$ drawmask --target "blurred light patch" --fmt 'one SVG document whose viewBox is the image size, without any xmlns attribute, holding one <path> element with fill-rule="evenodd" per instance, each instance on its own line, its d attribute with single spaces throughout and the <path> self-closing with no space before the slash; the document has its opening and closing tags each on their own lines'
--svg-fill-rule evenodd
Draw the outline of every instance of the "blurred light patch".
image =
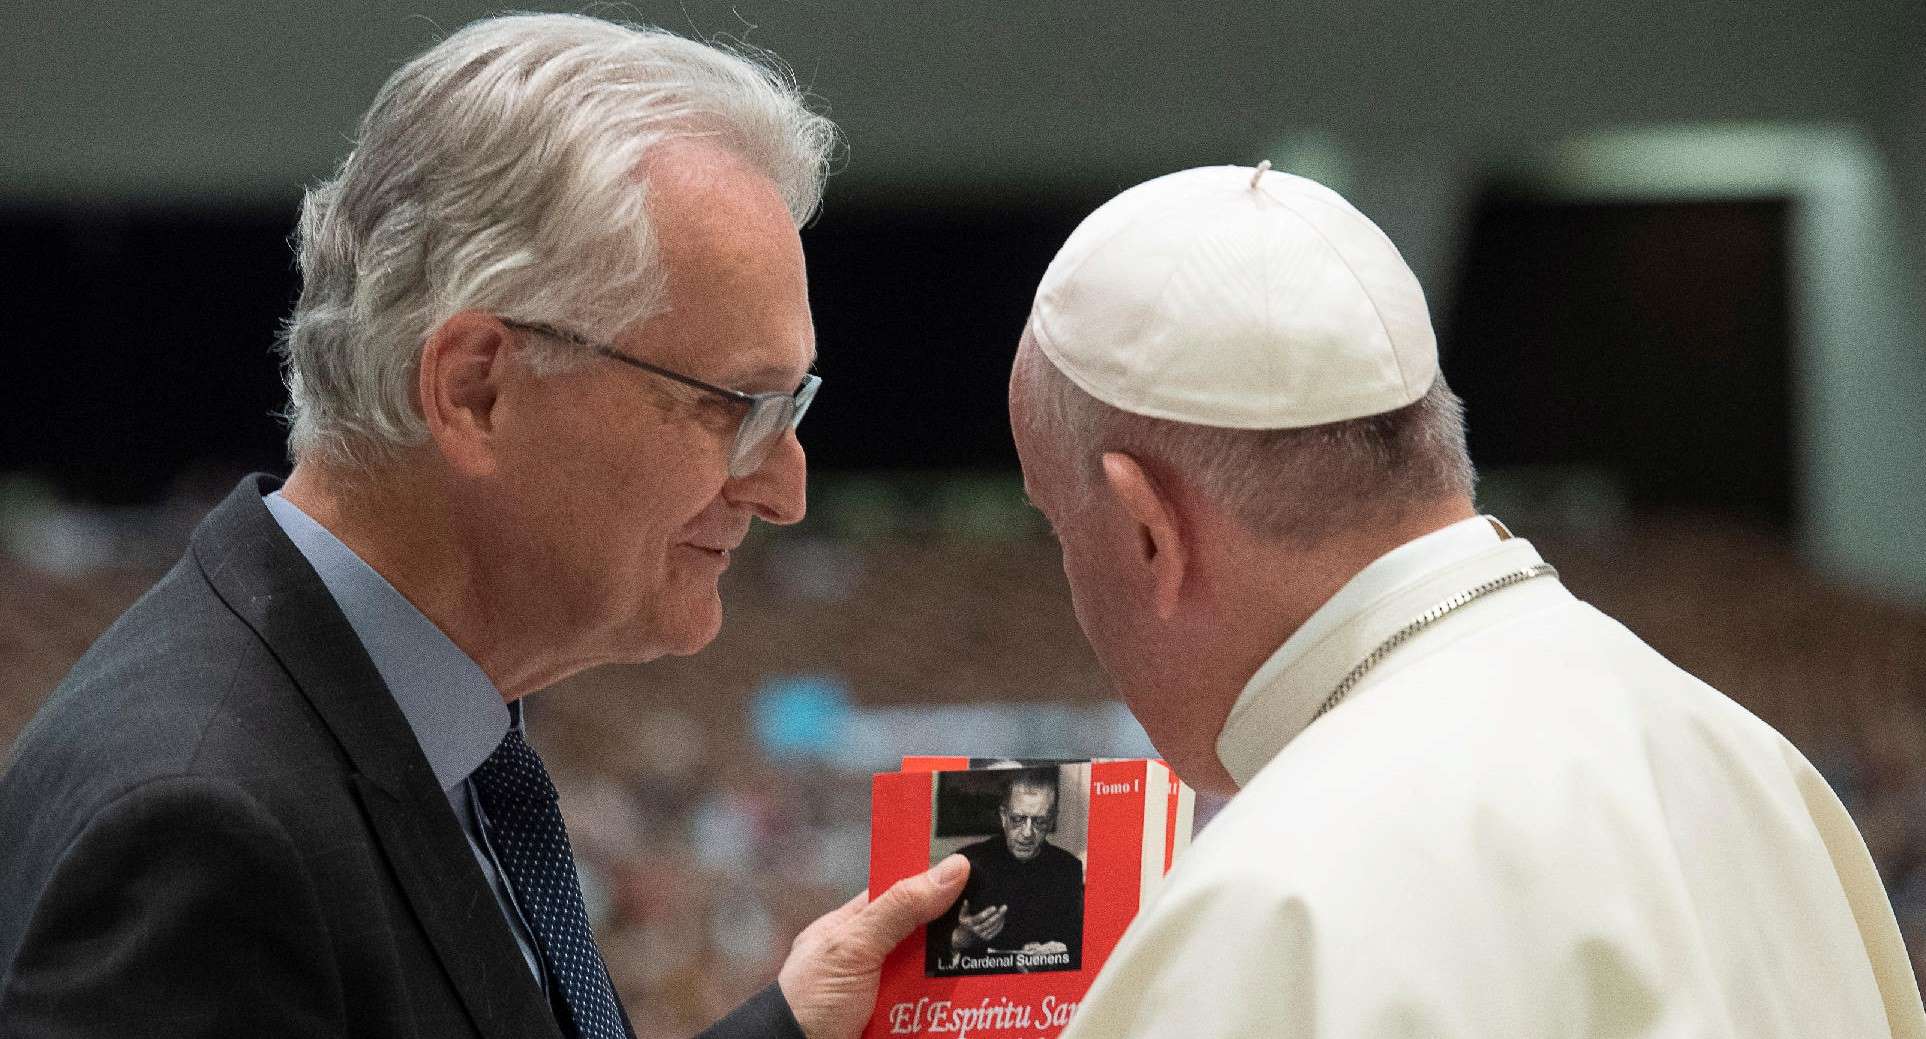
<svg viewBox="0 0 1926 1039">
<path fill-rule="evenodd" d="M 210 503 L 201 496 L 179 493 L 153 506 L 102 507 L 67 501 L 51 483 L 28 474 L 0 474 L 0 555 L 7 555 L 42 573 L 77 577 L 109 569 L 166 569 L 181 553 L 193 528 Z"/>
<path fill-rule="evenodd" d="M 754 734 L 765 755 L 775 762 L 790 764 L 812 760 L 823 761 L 835 758 L 843 741 L 851 711 L 849 689 L 840 679 L 827 676 L 772 676 L 753 696 L 751 709 Z"/>
<path fill-rule="evenodd" d="M 1881 175 L 1881 166 L 1865 135 L 1851 128 L 1760 123 L 1718 123 L 1615 129 L 1580 135 L 1562 141 L 1533 162 L 1533 178 L 1546 178 L 1552 186 L 1587 196 L 1702 198 L 1766 197 L 1863 184 Z"/>
<path fill-rule="evenodd" d="M 1591 466 L 1507 466 L 1479 472 L 1477 496 L 1480 509 L 1522 529 L 1551 526 L 1563 531 L 1592 534 L 1623 530 L 1632 520 L 1632 511 L 1623 485 L 1610 473 Z"/>
<path fill-rule="evenodd" d="M 921 754 L 1028 759 L 1114 757 L 1154 757 L 1157 753 L 1141 726 L 1122 703 L 1033 701 L 1017 703 L 982 703 L 935 707 L 895 707 L 863 709 L 852 713 L 837 756 L 841 766 L 853 772 L 894 769 L 904 755 Z"/>
<path fill-rule="evenodd" d="M 754 736 L 763 753 L 773 762 L 790 766 L 816 763 L 854 776 L 896 768 L 905 755 L 1035 758 L 1143 757 L 1157 755 L 1144 730 L 1124 705 L 1114 702 L 1033 701 L 1004 703 L 972 703 L 943 706 L 854 707 L 847 684 L 835 677 L 786 675 L 770 678 L 753 696 L 750 713 Z"/>
<path fill-rule="evenodd" d="M 844 540 L 801 535 L 773 540 L 771 549 L 772 559 L 768 569 L 779 589 L 786 597 L 812 603 L 841 603 L 850 598 L 864 573 L 864 556 L 858 547 Z"/>
<path fill-rule="evenodd" d="M 1289 135 L 1269 152 L 1275 169 L 1316 181 L 1347 197 L 1352 193 L 1354 182 L 1354 164 L 1350 151 L 1342 140 L 1328 130 L 1308 129 Z"/>
</svg>

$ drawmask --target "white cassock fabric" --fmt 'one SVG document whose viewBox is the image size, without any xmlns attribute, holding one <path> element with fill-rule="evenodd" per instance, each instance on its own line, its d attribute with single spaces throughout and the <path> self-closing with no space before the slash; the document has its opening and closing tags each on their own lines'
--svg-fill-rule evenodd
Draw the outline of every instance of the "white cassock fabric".
<svg viewBox="0 0 1926 1039">
<path fill-rule="evenodd" d="M 1335 709 L 1311 725 L 1311 716 L 1344 675 L 1392 633 L 1454 594 L 1542 561 L 1526 540 L 1502 540 L 1495 523 L 1474 518 L 1396 550 L 1351 581 L 1253 678 L 1219 738 L 1219 754 L 1242 790 L 1199 837 L 1105 966 L 1064 1039 L 1107 1037 L 1798 1037 L 1926 1036 L 1926 1016 L 1889 903 L 1856 826 L 1812 766 L 1767 724 L 1676 667 L 1548 576 L 1526 581 L 1472 602 L 1393 651 Z"/>
</svg>

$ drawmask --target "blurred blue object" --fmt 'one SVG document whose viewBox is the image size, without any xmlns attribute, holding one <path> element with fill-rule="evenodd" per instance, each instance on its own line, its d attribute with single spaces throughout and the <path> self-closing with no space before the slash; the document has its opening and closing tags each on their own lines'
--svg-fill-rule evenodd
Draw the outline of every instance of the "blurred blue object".
<svg viewBox="0 0 1926 1039">
<path fill-rule="evenodd" d="M 764 753 L 778 763 L 805 760 L 826 761 L 834 758 L 845 737 L 852 708 L 847 684 L 838 677 L 819 675 L 779 675 L 768 678 L 753 696 L 751 710 L 754 731 Z"/>
</svg>

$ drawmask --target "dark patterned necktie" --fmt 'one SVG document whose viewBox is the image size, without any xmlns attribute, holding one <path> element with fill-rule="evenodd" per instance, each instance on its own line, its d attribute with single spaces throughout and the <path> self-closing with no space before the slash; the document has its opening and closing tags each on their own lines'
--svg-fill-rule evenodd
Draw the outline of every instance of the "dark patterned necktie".
<svg viewBox="0 0 1926 1039">
<path fill-rule="evenodd" d="M 472 776 L 502 868 L 534 933 L 545 965 L 561 997 L 557 1014 L 565 1034 L 582 1039 L 629 1039 L 610 980 L 591 933 L 555 789 L 541 761 L 518 728 L 511 728 L 501 744 Z"/>
</svg>

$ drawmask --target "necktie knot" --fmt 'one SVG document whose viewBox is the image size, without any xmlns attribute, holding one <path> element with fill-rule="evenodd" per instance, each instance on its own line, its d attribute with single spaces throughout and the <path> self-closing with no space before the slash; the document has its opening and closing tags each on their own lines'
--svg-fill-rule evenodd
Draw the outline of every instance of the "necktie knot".
<svg viewBox="0 0 1926 1039">
<path fill-rule="evenodd" d="M 478 785 L 491 785 L 498 788 L 494 794 L 484 792 L 483 797 L 499 796 L 509 801 L 508 811 L 515 813 L 539 806 L 540 802 L 557 803 L 559 796 L 540 758 L 519 728 L 511 728 L 496 749 L 474 775 Z M 494 806 L 484 804 L 492 821 L 495 817 Z"/>
</svg>

